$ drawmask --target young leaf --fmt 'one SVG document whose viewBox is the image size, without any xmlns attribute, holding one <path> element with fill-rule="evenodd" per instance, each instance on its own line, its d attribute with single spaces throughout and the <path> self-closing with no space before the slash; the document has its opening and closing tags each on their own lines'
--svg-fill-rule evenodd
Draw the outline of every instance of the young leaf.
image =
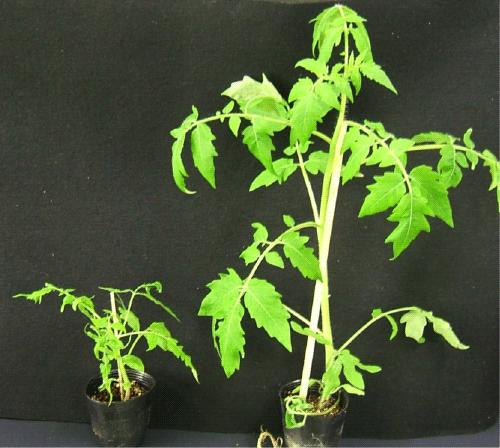
<svg viewBox="0 0 500 448">
<path fill-rule="evenodd" d="M 291 232 L 283 235 L 282 240 L 284 247 L 284 253 L 291 262 L 293 266 L 297 268 L 301 272 L 304 277 L 314 280 L 321 280 L 321 273 L 319 269 L 319 262 L 314 253 L 313 248 L 305 246 L 309 238 L 305 236 L 301 236 L 298 232 Z"/>
<path fill-rule="evenodd" d="M 359 213 L 359 217 L 370 215 L 384 211 L 391 207 L 395 206 L 401 199 L 406 192 L 406 186 L 402 174 L 395 172 L 386 172 L 381 176 L 374 176 L 375 183 L 367 186 L 367 188 L 370 192 L 365 199 Z"/>
<path fill-rule="evenodd" d="M 451 227 L 453 227 L 452 209 L 448 197 L 448 192 L 445 186 L 440 181 L 440 177 L 438 173 L 433 171 L 431 167 L 423 165 L 415 168 L 410 172 L 411 182 L 414 189 L 418 189 L 419 192 L 427 201 L 426 205 L 434 212 L 436 216 L 442 220 Z"/>
<path fill-rule="evenodd" d="M 415 339 L 417 342 L 422 343 L 424 340 L 423 335 L 424 329 L 427 323 L 426 313 L 422 310 L 418 309 L 419 310 L 413 310 L 406 313 L 401 317 L 400 322 L 402 323 L 406 323 L 405 330 L 405 334 L 407 337 Z"/>
<path fill-rule="evenodd" d="M 431 311 L 426 314 L 427 319 L 433 324 L 433 328 L 435 332 L 443 336 L 443 337 L 452 347 L 463 350 L 470 347 L 461 343 L 456 335 L 453 331 L 450 324 L 446 321 L 433 315 Z"/>
<path fill-rule="evenodd" d="M 426 199 L 406 193 L 402 198 L 398 205 L 394 208 L 393 212 L 387 219 L 393 222 L 398 222 L 397 226 L 389 236 L 385 240 L 386 243 L 392 242 L 393 246 L 394 258 L 397 258 L 402 251 L 411 243 L 421 231 L 429 232 L 430 228 L 429 224 L 424 214 L 432 214 L 427 204 Z"/>
<path fill-rule="evenodd" d="M 191 147 L 194 163 L 202 175 L 209 183 L 215 189 L 215 170 L 213 158 L 218 155 L 212 142 L 215 138 L 211 131 L 209 126 L 204 123 L 199 123 L 191 133 Z"/>
<path fill-rule="evenodd" d="M 200 316 L 212 316 L 218 319 L 223 319 L 233 307 L 239 296 L 243 282 L 236 272 L 232 269 L 228 269 L 228 274 L 219 274 L 220 279 L 213 281 L 207 285 L 211 292 L 203 299 L 198 314 Z"/>
<path fill-rule="evenodd" d="M 287 350 L 291 351 L 290 327 L 288 321 L 290 315 L 283 305 L 280 299 L 281 295 L 275 290 L 274 286 L 264 280 L 252 278 L 249 283 L 244 297 L 245 305 L 258 327 L 263 327 L 270 336 L 276 338 Z"/>
<path fill-rule="evenodd" d="M 397 91 L 393 85 L 389 78 L 383 70 L 379 65 L 372 61 L 367 61 L 360 65 L 360 70 L 363 75 L 372 80 L 380 84 L 393 92 L 397 95 Z"/>
</svg>

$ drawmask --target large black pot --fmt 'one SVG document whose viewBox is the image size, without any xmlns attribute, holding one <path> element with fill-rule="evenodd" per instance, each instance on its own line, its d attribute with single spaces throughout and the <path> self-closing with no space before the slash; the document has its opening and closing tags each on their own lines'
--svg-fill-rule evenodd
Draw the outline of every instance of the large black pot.
<svg viewBox="0 0 500 448">
<path fill-rule="evenodd" d="M 151 392 L 156 383 L 153 377 L 146 373 L 127 369 L 127 373 L 131 382 L 135 380 L 149 391 L 140 396 L 124 402 L 114 401 L 110 404 L 97 401 L 91 398 L 98 390 L 102 382 L 102 375 L 97 375 L 90 380 L 86 388 L 86 393 L 88 408 L 90 413 L 92 428 L 101 446 L 139 446 L 144 436 L 150 419 L 151 404 Z M 113 370 L 109 377 L 118 378 L 118 370 Z"/>
<path fill-rule="evenodd" d="M 290 393 L 300 385 L 300 379 L 286 384 L 280 388 L 279 394 L 281 403 L 284 438 L 286 446 L 291 447 L 334 447 L 339 446 L 349 399 L 348 394 L 342 389 L 338 392 L 340 395 L 340 404 L 342 408 L 341 412 L 333 416 L 311 415 L 307 416 L 303 426 L 296 428 L 287 428 L 285 419 L 286 411 L 284 400 Z M 319 385 L 315 384 L 309 388 L 309 395 L 319 395 Z"/>
</svg>

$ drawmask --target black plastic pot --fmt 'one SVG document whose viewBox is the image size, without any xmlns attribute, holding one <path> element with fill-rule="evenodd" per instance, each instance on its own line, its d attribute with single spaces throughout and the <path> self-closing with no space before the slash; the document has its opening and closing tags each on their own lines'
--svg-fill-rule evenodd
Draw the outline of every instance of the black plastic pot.
<svg viewBox="0 0 500 448">
<path fill-rule="evenodd" d="M 122 402 L 113 400 L 111 404 L 97 401 L 89 397 L 95 394 L 102 383 L 102 376 L 98 375 L 92 378 L 87 385 L 86 390 L 87 403 L 91 419 L 92 428 L 101 446 L 138 446 L 143 439 L 149 422 L 151 407 L 151 392 L 156 383 L 155 379 L 147 373 L 127 369 L 127 373 L 131 381 L 135 380 L 150 391 L 138 397 Z M 118 370 L 112 370 L 110 377 L 118 378 Z"/>
<path fill-rule="evenodd" d="M 339 446 L 349 399 L 348 394 L 342 389 L 338 392 L 340 395 L 340 403 L 342 410 L 339 414 L 332 416 L 311 415 L 307 416 L 303 426 L 296 428 L 287 428 L 285 420 L 286 408 L 284 402 L 284 398 L 300 385 L 300 379 L 287 384 L 281 387 L 279 393 L 281 403 L 284 438 L 286 446 L 291 447 L 334 447 Z M 318 384 L 309 387 L 309 395 L 318 395 Z"/>
</svg>

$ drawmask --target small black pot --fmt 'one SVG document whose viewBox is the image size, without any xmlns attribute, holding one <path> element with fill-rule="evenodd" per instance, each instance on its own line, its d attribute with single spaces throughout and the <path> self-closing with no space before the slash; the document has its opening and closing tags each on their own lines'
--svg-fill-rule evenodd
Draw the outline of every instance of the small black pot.
<svg viewBox="0 0 500 448">
<path fill-rule="evenodd" d="M 296 380 L 281 387 L 279 393 L 281 403 L 284 438 L 287 447 L 334 447 L 339 446 L 349 399 L 348 394 L 342 389 L 338 392 L 340 395 L 340 403 L 342 407 L 342 411 L 335 416 L 307 415 L 304 425 L 298 428 L 287 428 L 285 420 L 286 409 L 284 399 L 292 391 L 300 385 L 300 380 Z M 316 384 L 309 388 L 309 395 L 319 395 L 318 390 L 320 385 Z"/>
<path fill-rule="evenodd" d="M 89 398 L 97 392 L 102 383 L 102 376 L 98 375 L 92 378 L 87 385 L 86 390 L 87 402 L 93 430 L 101 446 L 139 446 L 144 436 L 150 419 L 151 404 L 151 392 L 156 383 L 155 379 L 147 373 L 127 369 L 127 373 L 131 381 L 135 380 L 149 391 L 140 396 L 124 402 L 114 401 L 110 404 L 97 401 Z M 109 375 L 113 378 L 118 378 L 118 371 L 114 369 Z"/>
</svg>

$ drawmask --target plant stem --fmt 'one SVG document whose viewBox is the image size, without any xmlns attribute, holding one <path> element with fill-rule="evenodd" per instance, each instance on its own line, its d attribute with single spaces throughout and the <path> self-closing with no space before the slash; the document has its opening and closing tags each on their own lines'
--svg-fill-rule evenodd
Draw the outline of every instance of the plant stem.
<svg viewBox="0 0 500 448">
<path fill-rule="evenodd" d="M 374 323 L 380 319 L 392 314 L 407 311 L 418 310 L 419 308 L 415 306 L 411 306 L 409 307 L 405 307 L 396 309 L 381 313 L 381 314 L 373 318 L 364 325 L 345 342 L 337 351 L 340 352 L 347 348 L 358 336 L 370 326 Z"/>
<path fill-rule="evenodd" d="M 121 399 L 123 401 L 127 401 L 130 397 L 130 388 L 125 391 L 124 388 L 124 384 L 129 382 L 128 376 L 126 372 L 126 368 L 120 355 L 117 358 L 118 376 L 118 380 Z M 116 305 L 114 293 L 112 290 L 110 293 L 110 298 L 112 315 L 114 324 L 119 322 L 118 317 L 116 310 Z M 120 337 L 117 327 L 114 331 L 115 336 L 118 340 Z"/>
</svg>

